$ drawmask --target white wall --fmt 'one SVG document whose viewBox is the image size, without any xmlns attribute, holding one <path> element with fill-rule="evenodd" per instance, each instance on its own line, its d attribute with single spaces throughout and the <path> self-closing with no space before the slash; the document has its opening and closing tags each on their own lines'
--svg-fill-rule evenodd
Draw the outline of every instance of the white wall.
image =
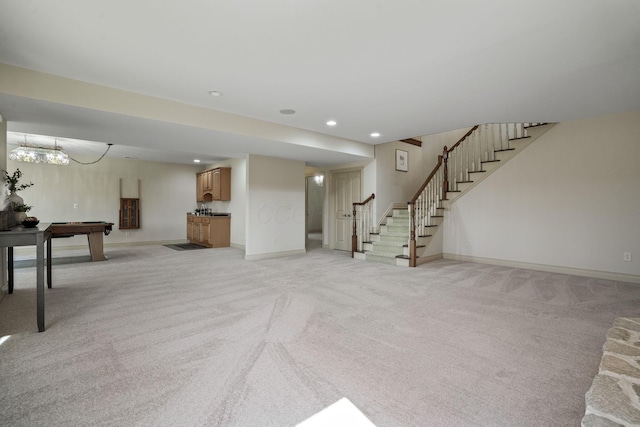
<svg viewBox="0 0 640 427">
<path fill-rule="evenodd" d="M 24 173 L 22 183 L 34 182 L 33 186 L 18 193 L 28 205 L 34 206 L 28 215 L 38 217 L 41 222 L 90 221 L 106 221 L 114 223 L 113 232 L 104 238 L 105 245 L 119 243 L 186 241 L 186 212 L 193 209 L 195 198 L 195 173 L 200 168 L 193 166 L 104 157 L 99 163 L 91 165 L 79 165 L 73 162 L 68 166 L 61 166 L 25 163 L 7 160 L 7 170 L 11 173 L 18 168 Z M 140 210 L 140 230 L 119 230 L 119 178 L 123 180 L 123 197 L 137 197 L 137 181 L 141 179 Z M 86 236 L 77 236 L 70 238 L 53 239 L 53 247 L 87 245 Z M 90 161 L 96 158 L 77 158 L 82 161 Z M 79 207 L 74 209 L 74 203 Z"/>
<path fill-rule="evenodd" d="M 247 209 L 245 258 L 251 260 L 305 252 L 305 162 L 255 155 L 249 155 L 247 159 L 247 182 L 246 203 Z"/>
<path fill-rule="evenodd" d="M 538 264 L 638 276 L 640 272 L 640 129 L 640 111 L 558 124 L 469 192 L 454 203 L 451 211 L 445 214 L 444 250 L 446 254 Z M 632 252 L 633 262 L 623 262 L 623 252 Z"/>
</svg>

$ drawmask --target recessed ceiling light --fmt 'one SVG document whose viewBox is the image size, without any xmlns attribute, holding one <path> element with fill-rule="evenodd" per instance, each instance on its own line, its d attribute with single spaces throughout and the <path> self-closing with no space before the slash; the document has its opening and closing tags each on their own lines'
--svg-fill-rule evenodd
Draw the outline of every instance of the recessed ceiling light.
<svg viewBox="0 0 640 427">
<path fill-rule="evenodd" d="M 219 91 L 213 90 L 214 91 L 209 91 L 208 94 L 213 97 L 219 97 L 223 96 L 223 93 Z"/>
<path fill-rule="evenodd" d="M 376 138 L 380 136 L 380 133 L 376 132 L 374 132 L 370 134 L 370 136 Z"/>
<path fill-rule="evenodd" d="M 292 109 L 283 109 L 279 111 L 282 114 L 287 115 L 291 115 L 296 113 L 296 111 Z"/>
<path fill-rule="evenodd" d="M 200 160 L 198 159 L 194 159 L 193 162 L 196 163 L 200 163 Z"/>
<path fill-rule="evenodd" d="M 330 126 L 334 126 L 338 123 L 334 120 L 330 120 L 326 122 L 326 125 Z"/>
</svg>

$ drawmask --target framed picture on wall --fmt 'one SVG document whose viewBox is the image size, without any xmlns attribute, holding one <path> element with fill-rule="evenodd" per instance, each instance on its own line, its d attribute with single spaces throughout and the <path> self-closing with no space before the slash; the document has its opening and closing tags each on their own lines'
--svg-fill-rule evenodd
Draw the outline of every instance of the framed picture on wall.
<svg viewBox="0 0 640 427">
<path fill-rule="evenodd" d="M 396 150 L 396 154 L 395 169 L 398 171 L 402 171 L 407 172 L 408 170 L 408 152 L 403 150 L 397 149 Z"/>
</svg>

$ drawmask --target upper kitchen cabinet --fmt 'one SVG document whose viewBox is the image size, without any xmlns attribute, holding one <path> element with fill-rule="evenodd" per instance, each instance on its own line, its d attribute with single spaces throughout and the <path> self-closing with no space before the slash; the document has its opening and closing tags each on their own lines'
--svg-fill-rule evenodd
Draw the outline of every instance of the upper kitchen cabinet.
<svg viewBox="0 0 640 427">
<path fill-rule="evenodd" d="M 205 202 L 217 200 L 222 201 L 228 201 L 231 197 L 231 168 L 223 167 L 205 171 L 196 174 L 196 184 L 197 188 L 196 193 L 198 202 Z"/>
<path fill-rule="evenodd" d="M 227 201 L 231 199 L 231 168 L 218 168 L 211 171 L 213 200 L 218 200 Z"/>
</svg>

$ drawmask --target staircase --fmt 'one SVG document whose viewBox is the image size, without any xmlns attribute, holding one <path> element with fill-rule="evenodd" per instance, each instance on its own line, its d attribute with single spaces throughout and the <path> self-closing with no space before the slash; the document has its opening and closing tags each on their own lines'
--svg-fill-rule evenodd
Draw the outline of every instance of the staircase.
<svg viewBox="0 0 640 427">
<path fill-rule="evenodd" d="M 363 259 L 371 261 L 395 265 L 397 264 L 396 257 L 399 255 L 404 254 L 404 250 L 407 245 L 410 228 L 410 219 L 408 207 L 396 208 L 392 209 L 391 216 L 386 217 L 384 224 L 380 225 L 380 231 L 376 233 L 371 233 L 371 242 L 365 242 L 364 248 Z"/>
<path fill-rule="evenodd" d="M 371 219 L 366 217 L 371 210 L 373 195 L 364 203 L 354 204 L 354 216 L 353 257 L 357 259 L 402 266 L 416 266 L 431 259 L 425 256 L 433 237 L 443 220 L 445 213 L 455 201 L 549 130 L 554 124 L 538 123 L 518 123 L 516 124 L 488 124 L 475 126 L 462 138 L 450 148 L 444 147 L 443 155 L 439 156 L 438 163 L 416 195 L 406 205 L 395 204 L 388 209 L 377 227 L 370 227 Z M 366 225 L 359 224 L 364 220 Z"/>
</svg>

